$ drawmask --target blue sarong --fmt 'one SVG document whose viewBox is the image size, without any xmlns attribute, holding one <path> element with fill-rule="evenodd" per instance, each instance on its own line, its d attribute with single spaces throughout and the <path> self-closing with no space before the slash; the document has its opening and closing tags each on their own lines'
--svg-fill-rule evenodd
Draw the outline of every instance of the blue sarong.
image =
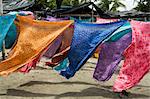
<svg viewBox="0 0 150 99">
<path fill-rule="evenodd" d="M 16 27 L 14 23 L 14 21 L 16 17 L 16 15 L 6 15 L 4 16 L 0 16 L 0 52 L 2 50 L 3 40 L 5 40 L 5 44 L 6 48 L 11 48 L 14 43 L 16 39 L 17 34 Z"/>
<path fill-rule="evenodd" d="M 61 75 L 67 78 L 68 80 L 71 76 L 72 78 L 75 74 L 86 62 L 93 54 L 98 46 L 116 30 L 123 25 L 126 21 L 120 21 L 116 22 L 103 24 L 99 24 L 81 23 L 77 23 L 76 21 L 75 26 L 74 35 L 72 41 L 71 47 L 69 53 L 68 52 L 69 66 L 65 69 L 67 70 L 61 71 L 60 75 Z"/>
</svg>

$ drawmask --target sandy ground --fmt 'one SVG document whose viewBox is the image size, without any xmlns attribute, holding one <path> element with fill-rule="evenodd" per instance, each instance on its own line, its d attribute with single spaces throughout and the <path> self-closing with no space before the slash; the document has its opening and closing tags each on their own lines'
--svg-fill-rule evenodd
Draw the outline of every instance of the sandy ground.
<svg viewBox="0 0 150 99">
<path fill-rule="evenodd" d="M 60 74 L 50 68 L 46 67 L 43 62 L 45 61 L 44 59 L 39 63 L 37 69 L 33 70 L 29 73 L 28 74 L 14 73 L 5 78 L 1 77 L 0 78 L 0 99 L 119 99 L 117 94 L 113 93 L 111 89 L 113 85 L 114 80 L 116 79 L 117 73 L 117 71 L 110 80 L 106 82 L 98 82 L 92 78 L 94 68 L 96 64 L 95 64 L 97 60 L 93 58 L 91 58 L 77 74 L 72 78 L 68 80 L 67 80 L 59 75 Z M 124 99 L 150 99 L 150 74 L 149 72 L 138 85 L 133 88 L 129 90 L 129 97 Z"/>
</svg>

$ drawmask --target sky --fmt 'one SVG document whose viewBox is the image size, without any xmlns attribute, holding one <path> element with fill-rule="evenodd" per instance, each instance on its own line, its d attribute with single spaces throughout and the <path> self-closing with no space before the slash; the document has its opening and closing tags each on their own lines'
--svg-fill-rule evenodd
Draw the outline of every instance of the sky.
<svg viewBox="0 0 150 99">
<path fill-rule="evenodd" d="M 136 8 L 137 2 L 134 2 L 134 0 L 122 0 L 121 2 L 126 5 L 126 9 L 124 8 L 119 8 L 120 11 L 124 11 L 133 9 L 135 6 Z"/>
<path fill-rule="evenodd" d="M 126 8 L 120 8 L 117 10 L 122 11 L 128 11 L 134 8 L 135 6 L 136 8 L 137 2 L 134 2 L 134 0 L 121 0 L 122 3 L 126 5 Z M 91 0 L 94 1 L 96 0 Z M 138 1 L 140 0 L 136 0 Z"/>
</svg>

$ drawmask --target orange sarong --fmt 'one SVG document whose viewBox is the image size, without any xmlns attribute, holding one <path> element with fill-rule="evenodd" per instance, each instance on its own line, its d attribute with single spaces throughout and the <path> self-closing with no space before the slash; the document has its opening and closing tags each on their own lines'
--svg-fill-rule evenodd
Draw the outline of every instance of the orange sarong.
<svg viewBox="0 0 150 99">
<path fill-rule="evenodd" d="M 18 39 L 15 46 L 14 47 L 11 51 L 7 59 L 1 62 L 0 63 L 0 75 L 7 75 L 12 72 L 17 70 L 23 66 L 36 59 L 43 53 L 52 42 L 66 30 L 69 26 L 73 24 L 73 21 L 66 21 L 54 22 L 38 21 L 27 18 L 23 16 L 18 16 L 20 33 L 19 34 Z"/>
</svg>

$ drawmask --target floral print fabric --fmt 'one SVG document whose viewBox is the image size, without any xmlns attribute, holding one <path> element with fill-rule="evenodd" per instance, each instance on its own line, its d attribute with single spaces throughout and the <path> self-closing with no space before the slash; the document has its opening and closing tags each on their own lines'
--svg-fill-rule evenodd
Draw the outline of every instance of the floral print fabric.
<svg viewBox="0 0 150 99">
<path fill-rule="evenodd" d="M 116 92 L 121 92 L 122 90 L 126 90 L 136 85 L 144 76 L 150 69 L 150 22 L 149 22 L 131 21 L 132 31 L 132 42 L 130 46 L 128 47 L 124 53 L 125 61 L 123 67 L 122 67 L 119 75 L 116 81 L 115 82 L 113 89 Z"/>
</svg>

